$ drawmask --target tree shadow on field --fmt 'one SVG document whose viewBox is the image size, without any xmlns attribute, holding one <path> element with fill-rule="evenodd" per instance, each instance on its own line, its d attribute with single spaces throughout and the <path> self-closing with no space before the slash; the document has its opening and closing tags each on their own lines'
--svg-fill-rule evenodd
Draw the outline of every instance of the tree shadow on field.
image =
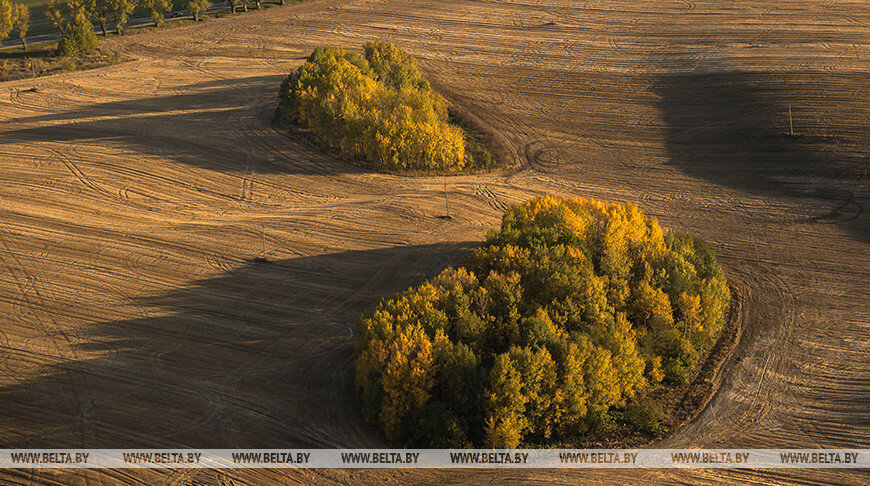
<svg viewBox="0 0 870 486">
<path fill-rule="evenodd" d="M 378 433 L 364 422 L 357 406 L 353 382 L 353 332 L 361 312 L 371 309 L 380 299 L 434 276 L 458 260 L 472 245 L 461 243 L 394 247 L 362 251 L 350 251 L 270 262 L 252 262 L 225 274 L 135 302 L 143 317 L 94 324 L 82 330 L 83 343 L 71 345 L 80 358 L 46 365 L 40 376 L 0 389 L 0 442 L 5 448 L 62 447 L 107 448 L 140 447 L 259 448 L 290 447 L 369 447 L 383 444 Z M 59 346 L 71 346 L 59 337 Z"/>
<path fill-rule="evenodd" d="M 797 214 L 790 221 L 819 221 L 843 225 L 861 241 L 870 242 L 870 225 L 865 211 L 870 164 L 870 105 L 859 88 L 866 88 L 866 75 L 831 75 L 823 73 L 784 73 L 721 72 L 708 74 L 678 74 L 660 77 L 654 88 L 660 99 L 661 112 L 667 127 L 666 145 L 671 163 L 689 175 L 763 196 L 798 198 L 814 209 L 803 215 Z M 791 103 L 795 137 L 790 135 L 789 105 Z"/>
<path fill-rule="evenodd" d="M 227 172 L 243 172 L 305 174 L 356 172 L 362 170 L 321 151 L 305 137 L 294 136 L 287 131 L 276 127 L 277 96 L 283 76 L 273 75 L 203 82 L 174 88 L 176 94 L 94 104 L 58 113 L 16 118 L 9 121 L 15 124 L 40 125 L 16 129 L 0 129 L 0 143 L 66 142 L 103 147 L 114 146 L 140 154 L 147 154 L 206 169 Z M 37 93 L 21 94 L 30 97 L 46 96 L 52 88 L 46 88 Z"/>
</svg>

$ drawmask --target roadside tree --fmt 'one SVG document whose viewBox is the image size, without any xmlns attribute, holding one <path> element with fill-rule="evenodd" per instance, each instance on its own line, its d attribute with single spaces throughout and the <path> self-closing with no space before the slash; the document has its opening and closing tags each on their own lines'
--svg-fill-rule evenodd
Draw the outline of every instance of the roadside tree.
<svg viewBox="0 0 870 486">
<path fill-rule="evenodd" d="M 194 20 L 197 21 L 201 20 L 201 13 L 207 9 L 212 5 L 211 0 L 188 0 L 186 4 L 186 9 L 191 12 L 194 17 Z"/>
<path fill-rule="evenodd" d="M 6 39 L 13 30 L 13 7 L 9 0 L 0 0 L 0 39 Z"/>
<path fill-rule="evenodd" d="M 136 5 L 134 0 L 106 0 L 107 4 L 109 17 L 114 24 L 118 34 L 122 34 L 126 23 L 129 19 L 130 14 L 132 13 Z"/>
<path fill-rule="evenodd" d="M 25 4 L 14 4 L 12 11 L 12 24 L 22 43 L 23 49 L 25 52 L 27 49 L 26 39 L 30 24 L 30 10 Z"/>
<path fill-rule="evenodd" d="M 150 18 L 154 22 L 155 26 L 161 26 L 164 20 L 164 15 L 172 9 L 172 4 L 170 0 L 141 0 L 141 6 L 149 11 Z"/>
</svg>

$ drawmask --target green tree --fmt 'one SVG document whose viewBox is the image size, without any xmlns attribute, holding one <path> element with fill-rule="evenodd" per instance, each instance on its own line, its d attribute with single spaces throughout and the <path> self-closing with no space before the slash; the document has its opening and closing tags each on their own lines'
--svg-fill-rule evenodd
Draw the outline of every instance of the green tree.
<svg viewBox="0 0 870 486">
<path fill-rule="evenodd" d="M 106 0 L 107 4 L 109 17 L 114 24 L 118 34 L 122 34 L 125 26 L 136 5 L 135 0 Z"/>
<path fill-rule="evenodd" d="M 27 49 L 26 39 L 30 24 L 30 10 L 25 4 L 14 4 L 12 11 L 12 20 L 13 26 L 21 40 L 24 51 L 28 50 Z"/>
<path fill-rule="evenodd" d="M 9 0 L 0 0 L 0 40 L 7 38 L 14 27 L 13 7 Z"/>
<path fill-rule="evenodd" d="M 60 31 L 62 36 L 58 44 L 57 49 L 58 55 L 69 56 L 94 50 L 97 46 L 97 37 L 93 30 L 93 26 L 88 19 L 91 5 L 84 0 L 67 0 L 65 6 L 58 0 L 50 0 L 45 10 L 46 16 Z M 71 17 L 67 20 L 65 9 Z"/>
<path fill-rule="evenodd" d="M 9 0 L 0 0 L 0 40 L 6 39 L 13 29 L 13 7 Z"/>
<path fill-rule="evenodd" d="M 63 10 L 63 4 L 61 0 L 49 0 L 45 7 L 44 13 L 46 18 L 60 31 L 62 37 L 66 35 L 67 25 Z M 0 0 L 1 3 L 6 0 Z"/>
<path fill-rule="evenodd" d="M 113 16 L 113 0 L 94 0 L 91 15 L 101 28 L 103 37 L 107 37 L 107 32 L 106 25 Z"/>
<path fill-rule="evenodd" d="M 98 40 L 91 23 L 83 16 L 80 15 L 75 17 L 68 26 L 65 33 L 59 42 L 57 50 L 60 55 L 67 56 L 93 51 L 97 46 Z"/>
<path fill-rule="evenodd" d="M 211 6 L 211 0 L 187 0 L 186 9 L 192 13 L 195 21 L 199 21 L 201 19 L 200 14 Z"/>
<path fill-rule="evenodd" d="M 66 4 L 69 14 L 71 21 L 75 21 L 78 17 L 83 17 L 87 18 L 90 12 L 92 4 L 89 0 L 66 0 Z"/>
<path fill-rule="evenodd" d="M 150 18 L 158 28 L 163 22 L 165 13 L 169 12 L 172 8 L 172 4 L 170 0 L 141 0 L 141 6 L 149 11 Z"/>
</svg>

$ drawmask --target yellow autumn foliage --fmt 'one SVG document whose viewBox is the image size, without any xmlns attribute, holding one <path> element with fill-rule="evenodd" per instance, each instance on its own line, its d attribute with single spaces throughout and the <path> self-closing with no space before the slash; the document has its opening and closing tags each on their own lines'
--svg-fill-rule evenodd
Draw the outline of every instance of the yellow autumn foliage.
<svg viewBox="0 0 870 486">
<path fill-rule="evenodd" d="M 702 354 L 710 347 L 721 327 L 730 296 L 724 276 L 712 253 L 700 239 L 683 233 L 664 233 L 656 221 L 643 215 L 635 205 L 612 204 L 586 199 L 563 199 L 544 196 L 514 207 L 504 215 L 500 230 L 490 232 L 485 243 L 470 253 L 464 267 L 447 269 L 436 278 L 382 302 L 371 314 L 363 317 L 358 326 L 356 383 L 369 418 L 380 425 L 390 440 L 424 447 L 508 447 L 552 441 L 567 442 L 606 422 L 613 408 L 634 409 L 636 401 L 652 387 L 680 385 L 690 378 Z"/>
<path fill-rule="evenodd" d="M 380 169 L 395 170 L 458 170 L 464 167 L 466 159 L 464 134 L 461 128 L 447 122 L 448 114 L 445 102 L 420 75 L 414 58 L 387 42 L 380 41 L 366 43 L 364 56 L 335 47 L 319 47 L 297 71 L 284 80 L 278 101 L 286 116 L 308 127 L 322 143 L 341 152 L 345 156 L 360 158 Z"/>
</svg>

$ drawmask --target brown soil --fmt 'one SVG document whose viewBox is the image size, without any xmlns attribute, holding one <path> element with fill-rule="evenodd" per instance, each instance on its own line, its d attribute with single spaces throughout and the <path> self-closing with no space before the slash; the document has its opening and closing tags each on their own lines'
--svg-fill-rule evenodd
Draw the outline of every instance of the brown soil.
<svg viewBox="0 0 870 486">
<path fill-rule="evenodd" d="M 668 227 L 693 232 L 710 241 L 741 297 L 740 339 L 717 376 L 721 383 L 699 415 L 655 447 L 865 447 L 870 441 L 870 262 L 868 217 L 870 133 L 870 14 L 865 1 L 751 0 L 723 7 L 722 2 L 510 0 L 312 0 L 306 3 L 108 41 L 106 46 L 137 59 L 129 63 L 42 78 L 35 93 L 26 80 L 0 83 L 0 94 L 19 87 L 21 96 L 0 97 L 0 401 L 0 447 L 361 447 L 386 445 L 358 414 L 352 383 L 352 331 L 359 313 L 383 297 L 438 273 L 497 222 L 507 206 L 541 193 L 635 202 Z M 270 126 L 280 80 L 317 45 L 328 43 L 353 48 L 381 36 L 410 51 L 459 113 L 471 113 L 516 171 L 449 177 L 451 221 L 444 216 L 443 177 L 404 177 L 366 172 L 293 141 Z M 267 471 L 0 471 L 3 484 L 293 484 L 297 483 L 698 484 L 868 484 L 866 471 L 810 470 L 512 471 Z M 798 137 L 787 137 L 789 103 Z M 255 262 L 264 245 L 270 264 Z"/>
</svg>

